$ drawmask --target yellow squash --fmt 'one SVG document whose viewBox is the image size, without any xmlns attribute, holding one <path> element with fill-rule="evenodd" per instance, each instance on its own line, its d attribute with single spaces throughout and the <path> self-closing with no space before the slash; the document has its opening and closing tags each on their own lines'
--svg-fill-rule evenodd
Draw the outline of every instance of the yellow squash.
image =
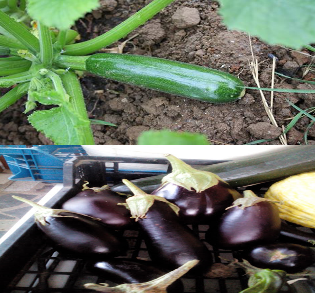
<svg viewBox="0 0 315 293">
<path fill-rule="evenodd" d="M 285 220 L 305 227 L 315 228 L 315 171 L 292 176 L 273 184 L 268 190 L 265 195 L 265 198 L 275 200 L 280 212 L 280 217 Z"/>
</svg>

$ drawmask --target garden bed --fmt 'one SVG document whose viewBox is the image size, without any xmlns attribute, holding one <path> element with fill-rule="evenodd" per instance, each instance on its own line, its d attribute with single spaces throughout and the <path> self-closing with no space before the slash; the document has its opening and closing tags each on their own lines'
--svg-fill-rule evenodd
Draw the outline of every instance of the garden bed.
<svg viewBox="0 0 315 293">
<path fill-rule="evenodd" d="M 283 126 L 287 125 L 297 112 L 285 99 L 288 99 L 300 108 L 305 109 L 314 106 L 315 96 L 310 94 L 274 93 L 274 115 L 279 127 L 272 125 L 264 109 L 259 91 L 249 89 L 243 98 L 233 103 L 216 105 L 175 96 L 107 80 L 87 74 L 81 80 L 90 118 L 102 120 L 116 124 L 117 127 L 98 125 L 93 126 L 95 140 L 96 144 L 136 144 L 138 135 L 143 131 L 150 129 L 154 130 L 167 129 L 205 134 L 211 144 L 244 144 L 263 139 L 265 144 L 280 144 L 279 140 L 274 138 L 280 135 Z M 136 36 L 125 45 L 124 53 L 146 55 L 196 64 L 229 72 L 239 77 L 248 86 L 256 86 L 249 67 L 252 57 L 248 34 L 227 30 L 218 13 L 218 3 L 209 1 L 189 0 L 177 0 L 147 23 L 129 35 L 123 40 Z M 310 56 L 278 46 L 270 46 L 256 38 L 251 38 L 253 52 L 259 63 L 261 87 L 270 87 L 271 81 L 272 63 L 271 54 L 277 57 L 276 70 L 284 74 L 301 78 L 304 66 L 310 64 L 312 60 Z M 117 6 L 108 7 L 103 11 L 99 10 L 76 22 L 76 26 L 81 35 L 82 40 L 90 39 L 107 31 L 140 9 L 150 1 L 138 0 L 117 0 Z M 25 98 L 3 112 L 0 119 L 0 144 L 50 144 L 51 142 L 32 128 L 23 113 Z M 304 116 L 287 134 L 287 144 L 306 144 L 303 135 L 311 121 Z M 277 76 L 275 76 L 275 87 L 305 89 L 312 89 L 311 86 Z M 315 125 L 308 130 L 308 144 L 315 144 Z M 189 16 L 177 10 L 184 7 L 194 8 Z M 310 73 L 305 77 L 311 80 L 315 77 Z M 268 100 L 271 94 L 265 93 Z M 115 1 L 103 1 L 109 3 L 115 3 Z M 200 22 L 195 24 L 199 16 Z"/>
</svg>

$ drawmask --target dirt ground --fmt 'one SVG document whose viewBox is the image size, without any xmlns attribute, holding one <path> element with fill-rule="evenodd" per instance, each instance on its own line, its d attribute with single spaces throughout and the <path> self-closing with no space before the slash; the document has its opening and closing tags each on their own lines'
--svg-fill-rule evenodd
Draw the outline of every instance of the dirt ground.
<svg viewBox="0 0 315 293">
<path fill-rule="evenodd" d="M 287 125 L 297 112 L 287 101 L 288 99 L 302 109 L 306 109 L 315 105 L 315 95 L 274 93 L 274 114 L 278 127 L 272 125 L 264 109 L 259 91 L 249 90 L 243 98 L 233 103 L 225 104 L 211 104 L 144 89 L 107 80 L 86 74 L 81 80 L 90 118 L 103 120 L 114 123 L 118 127 L 113 127 L 97 125 L 93 126 L 96 144 L 123 145 L 136 144 L 136 139 L 141 132 L 150 129 L 154 130 L 167 129 L 200 133 L 205 134 L 211 144 L 226 144 L 239 145 L 262 139 L 271 139 L 266 144 L 280 144 L 279 137 L 283 126 Z M 249 67 L 249 62 L 252 58 L 248 34 L 227 30 L 218 13 L 218 6 L 217 2 L 194 0 L 177 0 L 147 23 L 129 35 L 126 39 L 136 35 L 125 47 L 124 53 L 146 55 L 196 64 L 226 71 L 238 76 L 248 86 L 256 86 Z M 253 52 L 259 63 L 260 83 L 261 87 L 271 87 L 272 55 L 277 56 L 276 71 L 295 77 L 301 78 L 306 66 L 313 60 L 310 56 L 295 51 L 276 46 L 269 46 L 255 38 L 251 38 Z M 137 11 L 150 1 L 140 0 L 103 0 L 103 11 L 98 10 L 77 22 L 76 26 L 83 40 L 89 39 L 109 30 Z M 29 124 L 24 113 L 23 115 L 25 99 L 2 113 L 0 119 L 0 144 L 52 144 L 42 134 L 38 134 Z M 305 144 L 304 132 L 308 130 L 308 144 L 315 144 L 315 125 L 308 129 L 310 120 L 304 116 L 287 135 L 287 142 L 291 145 Z M 305 89 L 311 89 L 311 86 L 277 76 L 275 76 L 275 87 Z M 305 77 L 311 81 L 315 76 L 310 73 Z M 267 92 L 266 97 L 269 102 L 270 96 Z"/>
</svg>

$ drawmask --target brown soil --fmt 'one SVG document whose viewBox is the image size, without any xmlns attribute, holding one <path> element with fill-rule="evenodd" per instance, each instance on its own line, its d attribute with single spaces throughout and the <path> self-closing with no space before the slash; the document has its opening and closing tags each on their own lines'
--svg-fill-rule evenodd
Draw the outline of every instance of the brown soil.
<svg viewBox="0 0 315 293">
<path fill-rule="evenodd" d="M 286 126 L 297 111 L 288 104 L 287 99 L 304 109 L 314 106 L 315 95 L 275 93 L 274 114 L 279 127 L 272 126 L 264 109 L 259 91 L 249 90 L 243 98 L 233 103 L 216 105 L 161 93 L 99 78 L 90 75 L 82 78 L 82 84 L 90 117 L 115 123 L 118 127 L 93 126 L 96 144 L 136 144 L 136 139 L 142 131 L 152 129 L 156 130 L 167 129 L 200 133 L 205 134 L 212 144 L 244 144 L 261 139 L 272 139 L 267 144 L 280 144 L 279 139 L 273 139 L 280 134 L 282 126 Z M 146 24 L 128 36 L 138 35 L 127 43 L 123 53 L 147 55 L 201 65 L 229 72 L 240 77 L 247 86 L 256 86 L 249 68 L 251 53 L 248 36 L 244 33 L 226 30 L 218 13 L 218 6 L 216 2 L 193 0 L 177 0 Z M 311 63 L 311 57 L 277 46 L 269 46 L 256 38 L 252 38 L 252 49 L 260 64 L 260 82 L 262 87 L 270 87 L 272 61 L 269 54 L 277 56 L 277 71 L 297 77 L 301 77 L 304 66 Z M 114 1 L 106 1 L 111 6 L 103 11 L 96 11 L 76 23 L 83 40 L 92 38 L 111 29 L 150 1 L 138 0 L 118 0 L 116 8 L 112 10 Z M 25 115 L 23 115 L 25 99 L 7 110 L 0 117 L 0 144 L 47 144 L 52 143 L 41 134 L 37 134 L 28 123 Z M 304 116 L 287 135 L 288 144 L 305 144 L 303 135 L 311 121 Z M 276 76 L 275 87 L 290 88 L 311 88 L 310 86 Z M 198 15 L 191 19 L 184 13 L 178 15 L 178 9 L 184 7 L 195 8 L 200 16 L 200 24 L 194 24 Z M 315 126 L 308 131 L 308 144 L 315 144 Z M 266 99 L 270 100 L 270 94 L 266 92 Z"/>
</svg>

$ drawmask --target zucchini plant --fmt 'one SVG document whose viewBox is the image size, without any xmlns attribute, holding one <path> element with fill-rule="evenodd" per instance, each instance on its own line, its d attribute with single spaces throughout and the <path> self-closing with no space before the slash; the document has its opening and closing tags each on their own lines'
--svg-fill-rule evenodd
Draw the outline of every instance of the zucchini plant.
<svg viewBox="0 0 315 293">
<path fill-rule="evenodd" d="M 102 54 L 92 54 L 124 37 L 151 18 L 175 0 L 154 0 L 129 18 L 109 31 L 91 40 L 75 43 L 78 33 L 70 28 L 78 18 L 98 7 L 98 0 L 29 0 L 0 0 L 0 57 L 0 87 L 11 89 L 0 98 L 0 112 L 7 108 L 26 95 L 25 111 L 28 115 L 28 120 L 33 127 L 44 134 L 56 144 L 94 144 L 93 134 L 91 128 L 91 121 L 88 116 L 80 83 L 77 74 L 86 71 L 107 78 L 169 93 L 209 102 L 218 103 L 234 101 L 244 95 L 244 85 L 238 78 L 226 73 L 199 66 L 150 57 L 115 54 L 106 53 Z M 47 106 L 45 110 L 38 110 L 38 104 Z M 98 123 L 108 124 L 103 121 Z"/>
</svg>

